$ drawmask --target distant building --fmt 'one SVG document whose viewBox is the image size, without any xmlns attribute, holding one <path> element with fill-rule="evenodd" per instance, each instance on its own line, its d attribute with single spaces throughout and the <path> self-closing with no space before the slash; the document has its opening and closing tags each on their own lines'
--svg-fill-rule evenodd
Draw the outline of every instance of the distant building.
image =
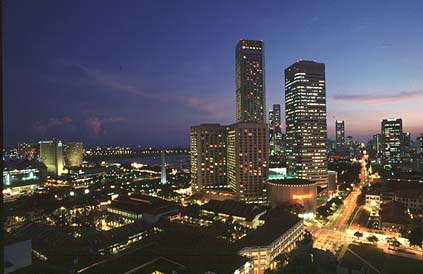
<svg viewBox="0 0 423 274">
<path fill-rule="evenodd" d="M 399 167 L 402 163 L 403 143 L 402 119 L 391 118 L 382 120 L 381 124 L 382 138 L 382 163 L 386 169 L 387 168 Z"/>
<path fill-rule="evenodd" d="M 218 124 L 204 124 L 191 127 L 190 136 L 191 171 L 191 181 L 194 193 L 204 189 L 213 188 L 222 188 L 227 185 L 226 166 L 226 127 Z"/>
<path fill-rule="evenodd" d="M 63 145 L 63 152 L 65 167 L 78 167 L 82 165 L 83 157 L 83 143 L 81 142 L 64 142 Z"/>
<path fill-rule="evenodd" d="M 336 120 L 336 151 L 337 155 L 343 156 L 346 154 L 346 150 L 345 131 L 345 125 L 344 121 L 340 121 Z"/>
<path fill-rule="evenodd" d="M 6 195 L 12 195 L 19 194 L 22 192 L 31 192 L 35 190 L 42 182 L 44 182 L 47 176 L 47 167 L 43 163 L 36 160 L 14 160 L 10 161 L 5 161 L 3 171 L 3 193 Z"/>
<path fill-rule="evenodd" d="M 298 61 L 285 70 L 286 134 L 286 153 L 288 173 L 296 175 L 299 178 L 309 180 L 316 182 L 320 185 L 327 186 L 327 152 L 326 148 L 327 136 L 326 112 L 325 67 L 324 63 L 319 63 L 312 61 Z"/>
<path fill-rule="evenodd" d="M 265 88 L 264 55 L 263 41 L 249 40 L 245 40 L 241 39 L 236 47 L 236 122 L 259 122 L 264 123 L 266 122 L 265 103 Z"/>
<path fill-rule="evenodd" d="M 267 124 L 263 123 L 237 123 L 229 126 L 227 137 L 227 178 L 229 187 L 235 192 L 235 196 L 240 200 L 248 203 L 252 202 L 263 203 L 267 202 L 266 184 L 268 173 L 268 131 Z"/>
<path fill-rule="evenodd" d="M 274 104 L 273 109 L 269 111 L 269 130 L 270 140 L 269 142 L 270 156 L 276 156 L 280 157 L 282 153 L 282 141 L 283 135 L 282 137 L 281 120 L 281 112 L 280 105 L 278 104 Z"/>
<path fill-rule="evenodd" d="M 29 142 L 27 143 L 19 143 L 18 146 L 18 156 L 22 158 L 22 159 L 26 159 L 30 160 L 33 159 L 37 159 L 39 156 L 39 144 L 35 142 Z"/>
</svg>

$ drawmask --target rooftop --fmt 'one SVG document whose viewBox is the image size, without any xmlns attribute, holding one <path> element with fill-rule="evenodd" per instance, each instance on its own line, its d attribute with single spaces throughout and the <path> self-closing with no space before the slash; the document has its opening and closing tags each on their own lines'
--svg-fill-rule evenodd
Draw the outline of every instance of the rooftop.
<svg viewBox="0 0 423 274">
<path fill-rule="evenodd" d="M 288 178 L 288 177 L 284 179 L 272 179 L 268 181 L 269 184 L 282 185 L 309 185 L 316 184 L 315 182 L 308 180 L 296 178 Z"/>
<path fill-rule="evenodd" d="M 247 204 L 243 202 L 239 202 L 232 200 L 216 201 L 218 200 L 210 200 L 208 203 L 201 206 L 201 210 L 211 211 L 213 212 L 226 214 L 232 216 L 237 216 L 246 218 L 248 221 L 252 221 L 257 215 L 266 211 L 264 207 L 257 205 L 251 204 Z"/>
<path fill-rule="evenodd" d="M 262 218 L 265 220 L 265 224 L 254 230 L 239 242 L 241 248 L 249 246 L 253 246 L 268 245 L 292 227 L 301 220 L 298 216 L 288 212 L 286 208 L 280 207 L 273 209 L 267 214 Z"/>
<path fill-rule="evenodd" d="M 131 196 L 128 198 L 115 199 L 109 207 L 131 212 L 137 214 L 145 213 L 154 215 L 163 213 L 174 210 L 178 208 L 176 204 L 172 202 L 159 198 L 151 196 L 145 195 L 140 195 L 136 194 Z"/>
</svg>

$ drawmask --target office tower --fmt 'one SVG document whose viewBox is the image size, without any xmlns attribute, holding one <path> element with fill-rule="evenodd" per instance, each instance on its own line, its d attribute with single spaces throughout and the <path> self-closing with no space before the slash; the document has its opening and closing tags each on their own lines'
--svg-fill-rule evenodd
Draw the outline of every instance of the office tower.
<svg viewBox="0 0 423 274">
<path fill-rule="evenodd" d="M 51 140 L 53 141 L 39 141 L 40 149 L 40 159 L 47 167 L 47 172 L 56 175 L 61 175 L 63 172 L 64 163 L 63 152 L 63 146 L 62 142 L 56 139 Z"/>
<path fill-rule="evenodd" d="M 289 174 L 305 179 L 317 182 L 320 185 L 327 185 L 327 153 L 326 148 L 327 136 L 326 113 L 325 78 L 325 64 L 311 61 L 298 61 L 285 70 L 286 135 L 286 149 L 287 165 Z"/>
<path fill-rule="evenodd" d="M 403 144 L 402 119 L 392 118 L 382 120 L 381 124 L 382 148 L 382 164 L 387 168 L 398 167 L 401 163 L 401 159 L 403 148 L 402 149 Z"/>
<path fill-rule="evenodd" d="M 264 58 L 264 50 L 262 41 L 248 40 L 243 40 L 241 39 L 236 47 L 236 122 L 266 122 L 265 103 Z"/>
<path fill-rule="evenodd" d="M 83 143 L 81 142 L 64 142 L 63 145 L 63 150 L 64 162 L 66 167 L 78 167 L 82 165 L 83 155 Z"/>
<path fill-rule="evenodd" d="M 272 156 L 281 156 L 282 152 L 282 140 L 281 119 L 281 112 L 280 105 L 278 104 L 274 104 L 273 109 L 269 111 L 269 130 L 270 140 L 269 144 L 270 154 Z"/>
<path fill-rule="evenodd" d="M 372 148 L 376 154 L 376 155 L 380 155 L 381 151 L 381 134 L 375 134 L 374 136 L 373 134 L 372 143 Z"/>
<path fill-rule="evenodd" d="M 21 158 L 30 160 L 33 159 L 37 159 L 39 156 L 39 144 L 35 142 L 29 142 L 27 143 L 19 143 L 18 146 L 18 154 Z"/>
<path fill-rule="evenodd" d="M 198 126 L 192 126 L 190 132 L 190 143 L 191 165 L 191 180 L 193 191 L 196 192 L 200 191 L 205 188 L 219 188 L 227 186 L 226 177 L 226 127 L 218 124 L 202 124 Z"/>
<path fill-rule="evenodd" d="M 336 124 L 336 150 L 337 154 L 342 156 L 346 154 L 345 132 L 345 126 L 344 121 L 338 121 L 337 119 Z"/>
<path fill-rule="evenodd" d="M 268 172 L 268 133 L 267 124 L 263 123 L 235 123 L 229 127 L 227 135 L 227 178 L 229 187 L 235 192 L 235 197 L 242 201 L 249 202 L 266 203 L 267 199 L 266 183 Z"/>
<path fill-rule="evenodd" d="M 162 184 L 166 184 L 167 183 L 166 174 L 166 169 L 165 154 L 165 150 L 162 150 L 161 155 L 161 179 L 160 183 Z"/>
</svg>

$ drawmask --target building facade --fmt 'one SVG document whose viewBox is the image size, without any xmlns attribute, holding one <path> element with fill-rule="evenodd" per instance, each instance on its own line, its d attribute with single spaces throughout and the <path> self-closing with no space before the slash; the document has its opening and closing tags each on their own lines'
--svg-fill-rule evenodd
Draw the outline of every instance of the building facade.
<svg viewBox="0 0 423 274">
<path fill-rule="evenodd" d="M 18 154 L 22 159 L 26 159 L 30 160 L 33 159 L 37 159 L 39 156 L 39 144 L 35 142 L 27 142 L 23 143 L 19 143 L 18 146 Z"/>
<path fill-rule="evenodd" d="M 264 59 L 264 54 L 263 41 L 249 40 L 245 40 L 241 39 L 236 47 L 236 122 L 266 122 L 265 102 Z"/>
<path fill-rule="evenodd" d="M 314 181 L 321 185 L 327 186 L 327 153 L 326 146 L 327 138 L 325 76 L 325 64 L 312 61 L 298 61 L 285 70 L 286 135 L 286 155 L 288 170 L 289 173 L 303 179 Z"/>
<path fill-rule="evenodd" d="M 66 167 L 78 167 L 82 165 L 83 157 L 83 143 L 81 142 L 64 142 L 63 145 L 63 152 L 64 162 Z"/>
<path fill-rule="evenodd" d="M 193 191 L 197 192 L 203 189 L 214 188 L 221 188 L 227 186 L 226 165 L 226 126 L 222 126 L 218 124 L 204 124 L 197 126 L 192 126 L 190 132 L 190 143 L 191 165 L 191 179 Z"/>
<path fill-rule="evenodd" d="M 267 124 L 263 123 L 237 123 L 229 126 L 227 137 L 227 180 L 229 186 L 234 192 L 237 199 L 249 203 L 249 202 L 266 203 L 267 197 L 266 183 L 268 174 L 268 131 Z"/>
<path fill-rule="evenodd" d="M 51 140 L 53 141 L 39 141 L 40 149 L 40 159 L 47 167 L 47 172 L 56 175 L 60 175 L 64 172 L 64 168 L 63 145 L 62 142 L 56 139 Z"/>
<path fill-rule="evenodd" d="M 239 254 L 246 257 L 254 259 L 254 274 L 261 274 L 265 273 L 266 269 L 270 268 L 272 263 L 277 256 L 282 253 L 288 253 L 296 248 L 296 242 L 302 240 L 304 232 L 304 226 L 302 219 L 285 231 L 278 237 L 270 243 L 266 244 L 246 246 L 239 251 Z"/>
<path fill-rule="evenodd" d="M 391 118 L 382 120 L 381 124 L 382 148 L 382 163 L 384 167 L 389 169 L 394 167 L 398 167 L 402 164 L 403 142 L 402 119 Z"/>
</svg>

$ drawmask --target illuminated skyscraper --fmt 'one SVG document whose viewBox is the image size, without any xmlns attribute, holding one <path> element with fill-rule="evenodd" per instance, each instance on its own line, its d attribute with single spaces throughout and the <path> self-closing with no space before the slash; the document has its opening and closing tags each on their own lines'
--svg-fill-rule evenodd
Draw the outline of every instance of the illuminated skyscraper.
<svg viewBox="0 0 423 274">
<path fill-rule="evenodd" d="M 403 150 L 403 138 L 402 123 L 402 119 L 391 118 L 382 120 L 381 124 L 382 138 L 382 163 L 385 168 L 399 167 L 402 163 L 401 158 Z"/>
<path fill-rule="evenodd" d="M 56 139 L 51 140 L 53 141 L 39 141 L 40 149 L 40 159 L 47 167 L 47 172 L 56 175 L 61 175 L 63 172 L 64 163 L 63 150 L 63 146 L 62 142 Z"/>
<path fill-rule="evenodd" d="M 205 188 L 221 188 L 227 186 L 226 175 L 226 127 L 218 124 L 204 124 L 191 127 L 190 136 L 191 171 L 191 177 L 192 187 L 194 192 L 200 191 Z"/>
<path fill-rule="evenodd" d="M 266 122 L 265 104 L 264 57 L 263 41 L 249 40 L 240 40 L 236 47 L 236 122 Z"/>
<path fill-rule="evenodd" d="M 66 167 L 78 167 L 82 165 L 83 155 L 83 143 L 81 142 L 64 142 L 63 145 L 63 150 L 64 162 Z"/>
<path fill-rule="evenodd" d="M 268 129 L 266 123 L 237 123 L 229 126 L 227 137 L 227 179 L 229 187 L 235 192 L 235 197 L 241 201 L 263 203 L 267 202 L 267 197 L 266 184 L 268 173 Z"/>
<path fill-rule="evenodd" d="M 327 185 L 327 153 L 326 149 L 327 137 L 326 112 L 325 77 L 325 64 L 312 61 L 298 61 L 285 70 L 285 92 L 286 114 L 286 149 L 287 165 L 289 174 L 298 176 L 299 178 L 314 181 L 321 185 Z"/>
</svg>

